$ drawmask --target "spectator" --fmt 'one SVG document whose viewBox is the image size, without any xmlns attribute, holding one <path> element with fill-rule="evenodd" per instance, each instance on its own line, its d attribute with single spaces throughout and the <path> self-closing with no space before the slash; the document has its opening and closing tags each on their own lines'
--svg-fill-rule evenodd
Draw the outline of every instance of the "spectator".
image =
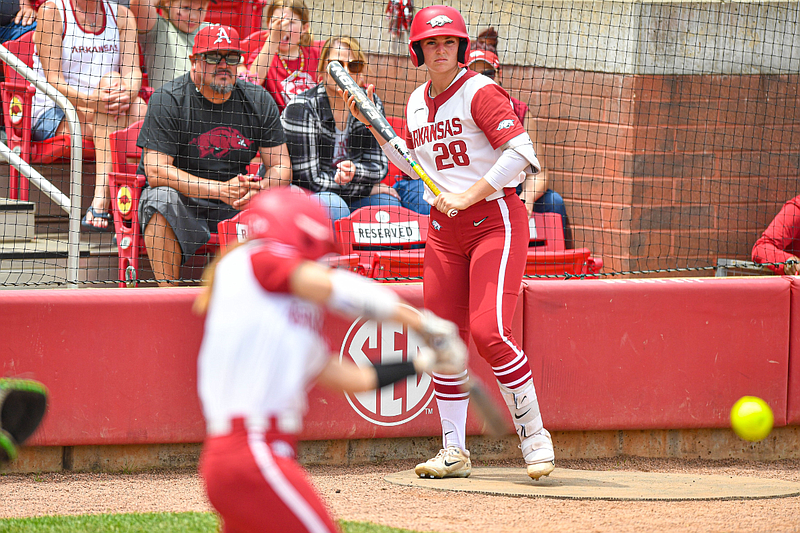
<svg viewBox="0 0 800 533">
<path fill-rule="evenodd" d="M 267 93 L 257 85 L 236 79 L 236 68 L 242 59 L 237 31 L 227 26 L 209 25 L 198 32 L 192 52 L 190 72 L 165 85 L 154 93 L 137 144 L 144 150 L 138 173 L 146 176 L 148 185 L 142 192 L 139 209 L 145 244 L 157 280 L 164 287 L 179 278 L 181 264 L 209 239 L 218 222 L 232 217 L 245 206 L 256 191 L 273 186 L 288 185 L 291 180 L 291 167 L 277 107 Z M 258 153 L 267 170 L 264 179 L 244 175 L 248 164 Z"/>
<path fill-rule="evenodd" d="M 317 85 L 316 74 L 321 51 L 313 43 L 310 21 L 310 12 L 302 0 L 275 0 L 266 10 L 267 29 L 267 37 L 264 45 L 250 68 L 250 72 L 256 76 L 258 82 L 268 90 L 282 112 L 290 101 L 297 95 Z"/>
<path fill-rule="evenodd" d="M 4 43 L 11 40 L 15 40 L 30 31 L 35 30 L 36 26 L 36 10 L 33 4 L 26 0 L 12 0 L 0 3 L 0 43 Z"/>
<path fill-rule="evenodd" d="M 776 274 L 796 275 L 800 273 L 798 256 L 800 256 L 800 196 L 796 196 L 784 204 L 784 205 L 754 245 L 752 252 L 752 260 L 757 263 L 762 263 Z"/>
<path fill-rule="evenodd" d="M 523 198 L 529 217 L 535 212 L 540 213 L 552 212 L 561 215 L 564 234 L 567 235 L 567 214 L 562 196 L 548 187 L 549 181 L 546 168 L 536 175 L 528 175 L 526 181 L 517 188 L 517 193 Z M 467 59 L 467 66 L 472 70 L 480 73 L 502 84 L 500 63 L 496 50 L 498 34 L 491 26 L 479 34 Z M 528 107 L 524 102 L 510 96 L 511 102 L 515 113 L 524 126 Z"/>
<path fill-rule="evenodd" d="M 38 74 L 69 99 L 78 111 L 83 134 L 94 141 L 96 157 L 96 179 L 94 197 L 81 224 L 84 228 L 94 231 L 112 231 L 111 223 L 108 175 L 111 169 L 109 134 L 140 120 L 147 107 L 138 95 L 141 84 L 141 73 L 138 62 L 135 21 L 129 10 L 108 0 L 48 0 L 40 9 L 38 15 L 38 28 L 34 36 L 35 47 L 34 68 Z M 38 90 L 34 96 L 32 138 L 38 142 L 68 132 L 64 111 Z"/>
<path fill-rule="evenodd" d="M 251 241 L 226 253 L 214 268 L 207 291 L 196 301 L 196 310 L 208 310 L 198 364 L 198 388 L 207 430 L 199 467 L 210 502 L 221 516 L 222 531 L 338 533 L 339 528 L 297 461 L 297 441 L 307 403 L 307 392 L 315 381 L 332 390 L 354 393 L 377 389 L 422 372 L 440 371 L 457 372 L 465 369 L 466 349 L 454 324 L 404 305 L 393 291 L 354 273 L 327 268 L 316 261 L 335 247 L 332 232 L 323 210 L 305 195 L 285 188 L 259 194 L 245 213 Z M 423 348 L 413 360 L 360 366 L 330 356 L 321 329 L 324 308 L 352 319 L 359 316 L 374 320 L 394 320 L 416 331 L 425 343 L 437 349 Z"/>
<path fill-rule="evenodd" d="M 147 71 L 149 86 L 155 89 L 190 71 L 191 64 L 189 59 L 197 32 L 209 23 L 203 23 L 211 0 L 131 0 L 130 8 L 136 20 Z"/>
<path fill-rule="evenodd" d="M 342 99 L 338 96 L 336 83 L 326 72 L 328 62 L 337 60 L 352 74 L 359 85 L 364 83 L 367 66 L 367 59 L 357 40 L 347 35 L 330 38 L 323 46 L 319 63 L 319 75 L 323 83 L 295 97 L 283 111 L 282 118 L 293 169 L 293 183 L 316 194 L 334 220 L 348 216 L 352 210 L 369 205 L 401 205 L 400 194 L 393 188 L 381 183 L 388 171 L 388 161 L 378 143 L 363 124 L 354 118 Z M 420 180 L 412 180 L 418 185 L 416 203 L 422 203 L 422 186 Z M 376 105 L 382 111 L 383 103 L 375 96 Z"/>
</svg>

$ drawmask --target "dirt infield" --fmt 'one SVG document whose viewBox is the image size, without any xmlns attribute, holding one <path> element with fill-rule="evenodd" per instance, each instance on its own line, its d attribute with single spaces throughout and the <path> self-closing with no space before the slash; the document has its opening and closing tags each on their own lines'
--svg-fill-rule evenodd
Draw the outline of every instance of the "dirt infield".
<svg viewBox="0 0 800 533">
<path fill-rule="evenodd" d="M 570 500 L 498 496 L 433 490 L 393 485 L 383 479 L 389 473 L 412 468 L 412 461 L 355 467 L 310 467 L 311 478 L 337 518 L 375 523 L 421 531 L 456 532 L 515 532 L 530 531 L 565 532 L 685 531 L 800 532 L 800 497 L 749 500 L 677 502 Z M 193 470 L 174 470 L 137 474 L 46 474 L 10 475 L 0 477 L 0 517 L 121 512 L 208 511 L 200 480 Z M 612 459 L 559 461 L 558 466 L 577 469 L 728 475 L 737 478 L 750 477 L 800 482 L 800 459 L 766 463 L 747 461 L 685 461 L 669 459 L 616 458 Z M 513 462 L 501 462 L 492 466 L 520 466 Z"/>
</svg>

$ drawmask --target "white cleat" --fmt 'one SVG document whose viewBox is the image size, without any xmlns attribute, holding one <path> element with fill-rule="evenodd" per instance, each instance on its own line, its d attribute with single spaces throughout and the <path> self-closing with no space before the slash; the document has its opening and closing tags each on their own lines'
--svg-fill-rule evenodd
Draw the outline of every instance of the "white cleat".
<svg viewBox="0 0 800 533">
<path fill-rule="evenodd" d="M 527 473 L 532 479 L 537 480 L 544 476 L 548 476 L 555 468 L 554 459 L 554 453 L 551 436 L 546 429 L 542 429 L 530 437 L 523 440 L 520 446 L 527 465 Z"/>
<path fill-rule="evenodd" d="M 415 468 L 415 473 L 421 478 L 426 478 L 437 479 L 454 477 L 459 478 L 467 478 L 471 473 L 471 463 L 468 450 L 462 450 L 457 446 L 452 445 L 439 451 L 435 457 L 423 463 L 418 464 Z"/>
<path fill-rule="evenodd" d="M 554 461 L 540 463 L 527 465 L 527 472 L 529 476 L 534 480 L 538 481 L 542 476 L 547 476 L 554 470 L 555 466 Z"/>
</svg>

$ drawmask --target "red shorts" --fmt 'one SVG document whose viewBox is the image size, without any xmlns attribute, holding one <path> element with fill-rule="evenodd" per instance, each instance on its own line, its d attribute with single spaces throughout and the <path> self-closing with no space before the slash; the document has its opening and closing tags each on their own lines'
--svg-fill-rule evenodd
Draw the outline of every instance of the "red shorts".
<svg viewBox="0 0 800 533">
<path fill-rule="evenodd" d="M 204 480 L 209 501 L 221 516 L 223 533 L 258 532 L 298 532 L 331 533 L 339 530 L 324 504 L 310 483 L 305 472 L 294 458 L 295 436 L 269 431 L 265 433 L 246 430 L 242 419 L 234 419 L 230 434 L 206 437 L 200 461 L 200 473 Z"/>
</svg>

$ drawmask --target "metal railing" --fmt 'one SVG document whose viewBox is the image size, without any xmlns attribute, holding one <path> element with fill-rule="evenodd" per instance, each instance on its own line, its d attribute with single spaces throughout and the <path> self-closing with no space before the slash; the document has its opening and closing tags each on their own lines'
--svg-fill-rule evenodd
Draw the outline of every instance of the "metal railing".
<svg viewBox="0 0 800 533">
<path fill-rule="evenodd" d="M 68 99 L 47 82 L 36 75 L 35 71 L 0 44 L 0 60 L 7 64 L 59 106 L 64 112 L 68 124 L 71 140 L 70 175 L 70 191 L 69 198 L 14 152 L 4 143 L 0 142 L 0 157 L 13 166 L 67 213 L 69 218 L 68 235 L 67 281 L 69 287 L 76 288 L 78 284 L 81 206 L 82 168 L 83 161 L 81 124 L 75 109 Z"/>
</svg>

